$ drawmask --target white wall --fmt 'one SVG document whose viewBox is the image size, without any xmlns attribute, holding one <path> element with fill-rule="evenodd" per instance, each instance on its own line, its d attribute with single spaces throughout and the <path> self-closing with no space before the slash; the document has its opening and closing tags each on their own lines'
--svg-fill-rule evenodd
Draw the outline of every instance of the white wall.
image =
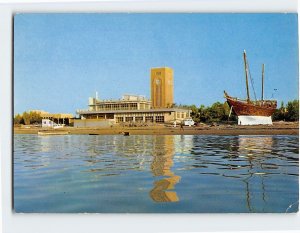
<svg viewBox="0 0 300 233">
<path fill-rule="evenodd" d="M 42 119 L 42 127 L 53 127 L 54 123 L 54 122 L 48 119 Z"/>
<path fill-rule="evenodd" d="M 238 125 L 272 125 L 272 121 L 271 116 L 268 117 L 264 116 L 238 116 Z"/>
</svg>

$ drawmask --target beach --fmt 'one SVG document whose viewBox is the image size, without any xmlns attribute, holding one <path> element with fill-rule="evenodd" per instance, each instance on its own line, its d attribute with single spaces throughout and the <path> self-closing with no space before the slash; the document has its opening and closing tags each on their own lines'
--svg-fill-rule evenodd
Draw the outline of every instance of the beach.
<svg viewBox="0 0 300 233">
<path fill-rule="evenodd" d="M 184 126 L 182 129 L 180 126 L 174 127 L 171 125 L 158 125 L 138 127 L 129 127 L 115 126 L 104 128 L 83 128 L 67 127 L 56 129 L 36 127 L 32 126 L 20 127 L 14 127 L 14 134 L 36 134 L 41 131 L 52 132 L 57 132 L 66 131 L 70 134 L 93 135 L 115 135 L 119 134 L 140 135 L 299 135 L 299 122 L 274 122 L 273 125 L 266 125 L 246 126 L 236 125 L 222 124 L 218 125 L 218 124 L 211 125 L 201 124 L 198 126 L 191 126 L 193 127 Z"/>
</svg>

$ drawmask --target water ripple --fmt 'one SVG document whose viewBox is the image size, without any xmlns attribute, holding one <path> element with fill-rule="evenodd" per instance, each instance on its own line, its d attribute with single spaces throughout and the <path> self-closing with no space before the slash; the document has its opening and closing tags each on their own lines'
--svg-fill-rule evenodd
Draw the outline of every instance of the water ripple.
<svg viewBox="0 0 300 233">
<path fill-rule="evenodd" d="M 119 135 L 104 136 L 90 135 L 74 135 L 43 137 L 35 135 L 14 135 L 14 168 L 15 208 L 17 212 L 283 212 L 298 198 L 299 158 L 298 136 L 254 136 L 170 135 L 160 136 L 142 135 L 126 137 Z M 284 192 L 289 194 L 281 198 Z M 167 202 L 171 205 L 160 205 Z"/>
</svg>

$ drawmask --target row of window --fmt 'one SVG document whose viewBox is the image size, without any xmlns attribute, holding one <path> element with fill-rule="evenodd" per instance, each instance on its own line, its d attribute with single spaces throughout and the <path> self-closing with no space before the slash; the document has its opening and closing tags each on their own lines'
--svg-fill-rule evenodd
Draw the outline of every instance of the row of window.
<svg viewBox="0 0 300 233">
<path fill-rule="evenodd" d="M 183 112 L 177 112 L 177 118 L 186 118 L 187 117 L 187 113 Z"/>
<path fill-rule="evenodd" d="M 114 119 L 114 114 L 91 114 L 87 115 L 85 115 L 83 116 L 87 119 Z"/>
<path fill-rule="evenodd" d="M 136 113 L 122 113 L 116 114 L 116 116 L 120 116 L 121 118 L 121 116 L 130 117 L 135 117 L 133 116 L 138 117 L 142 117 L 147 114 L 138 112 Z"/>
<path fill-rule="evenodd" d="M 92 108 L 97 111 L 102 110 L 128 110 L 145 109 L 150 109 L 150 104 L 140 103 L 139 109 L 138 107 L 138 103 L 124 103 L 122 104 L 102 104 L 94 106 Z"/>
<path fill-rule="evenodd" d="M 155 113 L 151 112 L 153 113 L 138 112 L 136 113 L 116 113 L 117 118 L 118 116 L 122 117 L 120 116 L 131 117 L 138 117 L 149 116 L 153 117 L 154 116 L 164 116 L 164 113 Z"/>
<path fill-rule="evenodd" d="M 137 109 L 137 103 L 126 103 L 122 104 L 102 104 L 95 106 L 95 110 L 122 110 L 133 109 Z"/>
<path fill-rule="evenodd" d="M 155 120 L 157 121 L 155 122 L 164 122 L 164 116 L 156 116 Z"/>
<path fill-rule="evenodd" d="M 144 104 L 140 103 L 140 105 L 139 109 L 143 110 L 146 109 L 150 109 L 150 104 L 146 104 L 142 103 Z"/>
<path fill-rule="evenodd" d="M 155 122 L 160 123 L 160 122 L 163 123 L 164 121 L 164 116 L 156 116 L 155 118 Z M 154 117 L 152 116 L 146 116 L 145 118 L 145 122 L 154 122 Z M 124 122 L 124 117 L 116 117 L 116 121 L 117 123 Z M 125 117 L 125 122 L 133 122 L 134 120 L 134 118 L 132 117 Z M 140 122 L 144 121 L 143 118 L 144 117 L 135 117 L 135 122 Z"/>
</svg>

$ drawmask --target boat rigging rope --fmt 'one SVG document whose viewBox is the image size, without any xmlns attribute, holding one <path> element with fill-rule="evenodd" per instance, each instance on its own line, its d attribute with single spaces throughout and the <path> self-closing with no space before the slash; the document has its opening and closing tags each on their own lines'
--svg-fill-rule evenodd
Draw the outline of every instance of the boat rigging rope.
<svg viewBox="0 0 300 233">
<path fill-rule="evenodd" d="M 250 70 L 250 66 L 249 65 L 247 61 L 247 63 L 249 75 L 251 82 L 252 89 L 254 94 L 255 100 L 256 101 L 257 101 L 256 94 L 254 87 L 254 80 L 252 78 Z"/>
</svg>

